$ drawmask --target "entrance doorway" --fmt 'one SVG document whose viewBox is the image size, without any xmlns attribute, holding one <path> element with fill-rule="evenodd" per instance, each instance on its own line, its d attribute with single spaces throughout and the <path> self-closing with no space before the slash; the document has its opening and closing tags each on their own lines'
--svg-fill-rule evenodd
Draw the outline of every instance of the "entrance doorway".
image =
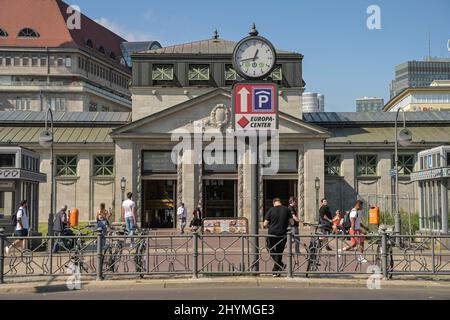
<svg viewBox="0 0 450 320">
<path fill-rule="evenodd" d="M 211 218 L 233 218 L 237 216 L 236 198 L 237 190 L 237 181 L 233 180 L 205 180 L 204 185 L 204 217 Z"/>
<path fill-rule="evenodd" d="M 176 181 L 170 180 L 147 180 L 143 182 L 143 196 L 144 202 L 142 216 L 142 228 L 175 228 L 176 226 L 175 222 L 176 198 Z"/>
<path fill-rule="evenodd" d="M 285 205 L 289 205 L 289 198 L 293 196 L 297 196 L 297 190 L 298 180 L 264 180 L 264 214 L 273 206 L 273 198 L 280 198 L 284 206 Z"/>
</svg>

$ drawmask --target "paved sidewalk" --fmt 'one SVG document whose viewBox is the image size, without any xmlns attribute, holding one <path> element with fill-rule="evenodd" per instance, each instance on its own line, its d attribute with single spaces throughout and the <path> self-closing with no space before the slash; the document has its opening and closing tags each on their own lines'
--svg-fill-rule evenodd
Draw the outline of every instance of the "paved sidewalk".
<svg viewBox="0 0 450 320">
<path fill-rule="evenodd" d="M 81 282 L 81 290 L 86 290 L 90 291 L 114 289 L 124 289 L 128 288 L 139 289 L 139 287 L 149 287 L 162 290 L 166 289 L 181 288 L 246 287 L 289 288 L 367 288 L 367 279 L 319 279 L 295 278 L 291 279 L 283 278 L 261 277 L 229 277 L 225 278 L 201 278 L 197 279 L 185 278 L 175 279 L 111 280 L 103 281 L 87 280 Z M 15 293 L 34 293 L 59 292 L 70 291 L 65 280 L 56 280 L 54 281 L 46 281 L 16 284 L 4 284 L 0 285 L 0 294 Z M 381 280 L 381 286 L 383 289 L 394 288 L 418 288 L 416 289 L 433 288 L 443 290 L 450 290 L 450 281 L 446 280 Z"/>
</svg>

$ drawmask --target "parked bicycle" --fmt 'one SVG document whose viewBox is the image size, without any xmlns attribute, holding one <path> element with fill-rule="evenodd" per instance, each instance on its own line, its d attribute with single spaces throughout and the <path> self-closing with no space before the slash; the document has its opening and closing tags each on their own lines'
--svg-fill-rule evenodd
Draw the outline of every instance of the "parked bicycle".
<svg viewBox="0 0 450 320">
<path fill-rule="evenodd" d="M 315 228 L 314 234 L 311 238 L 309 245 L 304 244 L 307 254 L 307 272 L 306 277 L 308 277 L 308 272 L 313 272 L 318 271 L 320 264 L 320 256 L 323 245 L 321 238 L 325 235 L 321 230 L 327 226 L 320 224 L 314 224 L 304 223 L 304 226 L 307 226 Z"/>
</svg>

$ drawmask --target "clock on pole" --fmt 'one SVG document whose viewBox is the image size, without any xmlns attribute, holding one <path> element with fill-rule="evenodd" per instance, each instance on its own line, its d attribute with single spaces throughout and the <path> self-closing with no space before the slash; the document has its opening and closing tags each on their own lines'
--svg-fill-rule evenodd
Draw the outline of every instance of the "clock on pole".
<svg viewBox="0 0 450 320">
<path fill-rule="evenodd" d="M 242 78 L 249 80 L 261 80 L 266 78 L 269 76 L 276 66 L 277 57 L 275 48 L 270 41 L 263 37 L 261 37 L 256 29 L 254 24 L 252 30 L 249 35 L 249 36 L 241 40 L 236 46 L 233 53 L 233 68 Z"/>
</svg>

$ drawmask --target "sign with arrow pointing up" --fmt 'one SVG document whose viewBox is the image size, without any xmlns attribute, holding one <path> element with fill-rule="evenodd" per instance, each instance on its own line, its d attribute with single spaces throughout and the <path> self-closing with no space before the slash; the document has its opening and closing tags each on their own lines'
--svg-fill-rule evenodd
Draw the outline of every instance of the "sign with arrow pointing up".
<svg viewBox="0 0 450 320">
<path fill-rule="evenodd" d="M 234 86 L 233 91 L 233 105 L 235 130 L 238 131 L 265 130 L 274 130 L 278 128 L 278 121 L 277 117 L 278 109 L 278 96 L 277 85 L 272 83 L 239 83 Z"/>
</svg>

